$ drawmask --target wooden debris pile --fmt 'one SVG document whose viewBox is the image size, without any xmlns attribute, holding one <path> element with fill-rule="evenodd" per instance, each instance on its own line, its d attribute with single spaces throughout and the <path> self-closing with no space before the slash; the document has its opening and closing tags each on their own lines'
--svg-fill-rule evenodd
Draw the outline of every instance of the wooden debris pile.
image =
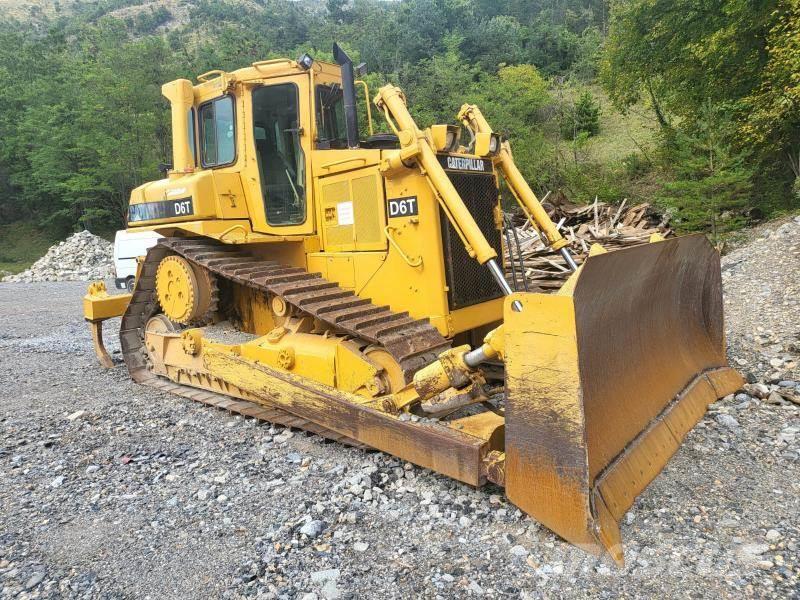
<svg viewBox="0 0 800 600">
<path fill-rule="evenodd" d="M 671 234 L 668 224 L 669 216 L 659 214 L 647 203 L 631 205 L 625 200 L 617 205 L 599 202 L 596 198 L 594 204 L 576 205 L 564 200 L 557 203 L 542 203 L 564 237 L 569 241 L 571 251 L 579 265 L 585 259 L 592 244 L 598 243 L 610 251 L 646 243 L 654 232 L 666 236 Z M 508 221 L 512 224 L 504 234 L 505 257 L 504 261 L 507 278 L 515 289 L 524 290 L 526 282 L 529 291 L 550 291 L 560 288 L 569 272 L 562 258 L 545 247 L 538 235 L 522 214 L 513 214 Z M 509 253 L 510 247 L 513 255 L 513 269 Z"/>
</svg>

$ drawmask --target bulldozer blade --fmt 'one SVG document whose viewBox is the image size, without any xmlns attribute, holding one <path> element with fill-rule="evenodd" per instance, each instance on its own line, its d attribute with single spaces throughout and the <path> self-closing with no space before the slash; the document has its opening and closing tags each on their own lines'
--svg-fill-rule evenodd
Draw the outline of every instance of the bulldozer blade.
<svg viewBox="0 0 800 600">
<path fill-rule="evenodd" d="M 506 460 L 506 493 L 512 502 L 566 540 L 596 555 L 609 554 L 618 565 L 624 562 L 618 522 L 641 491 L 656 477 L 713 401 L 738 389 L 743 382 L 739 374 L 726 366 L 719 256 L 704 236 L 688 236 L 591 256 L 558 294 L 518 293 L 508 297 L 505 304 L 505 350 L 507 396 L 505 438 Z M 511 309 L 514 300 L 523 304 L 520 313 Z"/>
</svg>

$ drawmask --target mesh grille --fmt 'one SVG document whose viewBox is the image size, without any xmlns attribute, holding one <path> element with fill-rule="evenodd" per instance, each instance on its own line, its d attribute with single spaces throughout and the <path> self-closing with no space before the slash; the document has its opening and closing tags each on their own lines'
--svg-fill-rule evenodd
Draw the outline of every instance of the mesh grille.
<svg viewBox="0 0 800 600">
<path fill-rule="evenodd" d="M 352 180 L 355 227 L 355 240 L 358 245 L 381 243 L 383 239 L 382 223 L 379 203 L 383 200 L 378 198 L 378 188 L 377 175 L 370 175 Z"/>
<path fill-rule="evenodd" d="M 446 277 L 448 288 L 448 299 L 450 310 L 466 307 L 502 296 L 501 292 L 486 266 L 481 265 L 467 253 L 460 238 L 442 210 L 441 215 Z M 498 191 L 492 173 L 466 173 L 448 172 L 448 176 L 480 229 L 499 257 L 502 256 L 501 236 L 494 223 L 494 210 L 498 202 Z"/>
<path fill-rule="evenodd" d="M 337 203 L 349 200 L 349 185 L 347 180 L 336 182 L 322 186 L 323 208 L 325 228 L 326 249 L 338 250 L 340 246 L 344 246 L 351 245 L 353 240 L 353 225 L 338 225 L 338 217 L 336 209 Z"/>
</svg>

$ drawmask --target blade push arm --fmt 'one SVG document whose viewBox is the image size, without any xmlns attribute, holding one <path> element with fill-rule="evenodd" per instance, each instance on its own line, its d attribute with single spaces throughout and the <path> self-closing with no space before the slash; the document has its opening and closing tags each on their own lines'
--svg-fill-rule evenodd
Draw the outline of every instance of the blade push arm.
<svg viewBox="0 0 800 600">
<path fill-rule="evenodd" d="M 512 156 L 509 143 L 505 140 L 493 161 L 501 171 L 516 200 L 534 227 L 541 232 L 552 249 L 560 252 L 570 268 L 574 271 L 577 267 L 567 247 L 568 243 L 561 235 L 553 222 L 520 172 L 515 163 Z M 475 134 L 491 134 L 493 131 L 477 106 L 464 104 L 459 111 L 458 118 L 463 124 Z"/>
<path fill-rule="evenodd" d="M 375 98 L 375 105 L 384 111 L 388 122 L 400 139 L 401 149 L 397 154 L 386 159 L 380 168 L 386 175 L 397 169 L 406 168 L 412 162 L 416 162 L 451 223 L 463 242 L 469 255 L 488 267 L 492 275 L 506 296 L 513 292 L 502 274 L 502 270 L 497 263 L 497 254 L 488 242 L 437 159 L 434 148 L 425 133 L 418 128 L 407 107 L 405 98 L 401 90 L 396 86 L 388 85 L 381 88 Z"/>
</svg>

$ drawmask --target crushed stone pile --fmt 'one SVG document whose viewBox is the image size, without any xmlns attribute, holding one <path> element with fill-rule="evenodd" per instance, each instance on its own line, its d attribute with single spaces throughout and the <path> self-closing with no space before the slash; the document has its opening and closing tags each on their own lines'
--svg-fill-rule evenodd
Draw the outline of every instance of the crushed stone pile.
<svg viewBox="0 0 800 600">
<path fill-rule="evenodd" d="M 4 278 L 4 282 L 74 281 L 101 279 L 113 276 L 113 244 L 102 238 L 87 231 L 82 231 L 51 247 L 43 257 L 38 260 L 26 271 Z"/>
</svg>

